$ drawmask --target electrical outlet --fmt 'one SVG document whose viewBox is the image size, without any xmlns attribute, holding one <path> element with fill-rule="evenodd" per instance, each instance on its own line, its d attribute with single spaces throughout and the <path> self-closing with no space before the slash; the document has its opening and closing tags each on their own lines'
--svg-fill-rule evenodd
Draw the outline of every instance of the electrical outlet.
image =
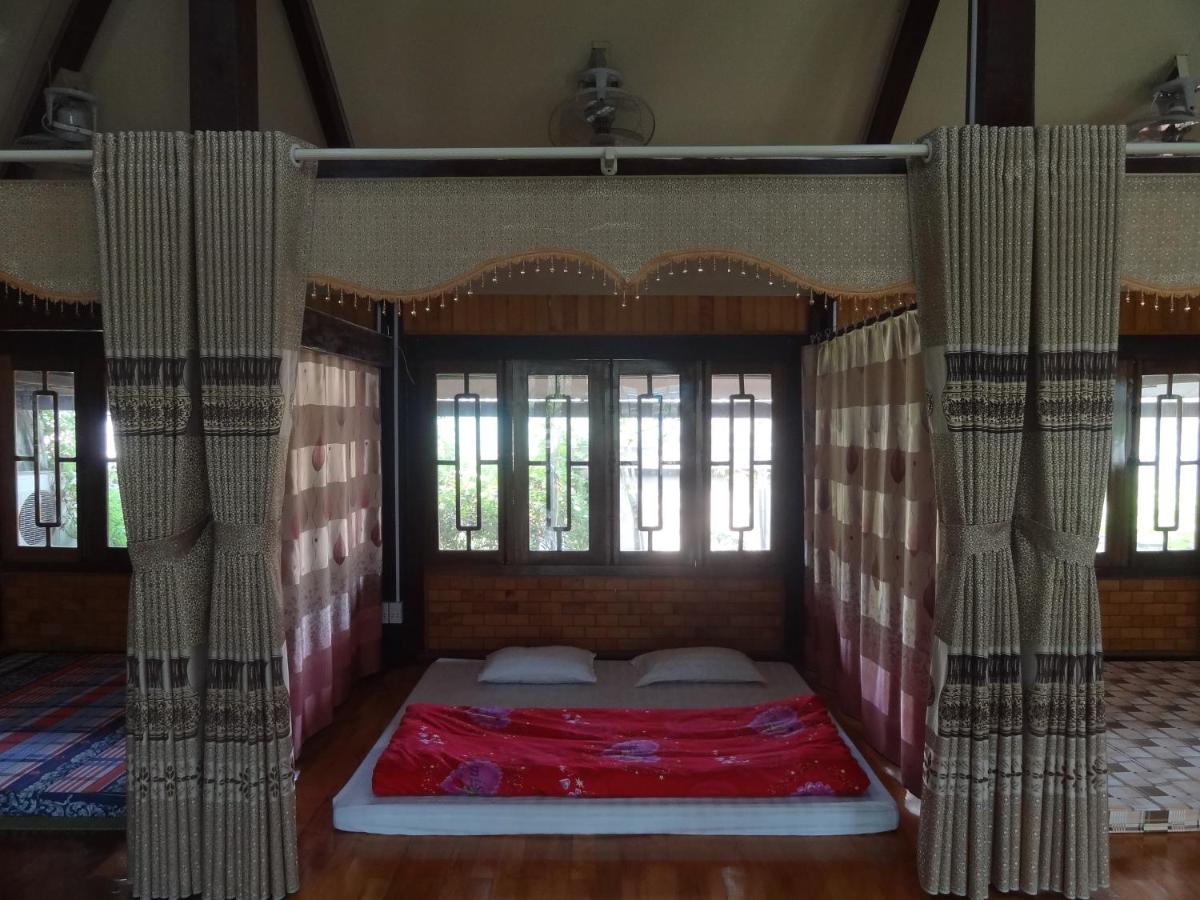
<svg viewBox="0 0 1200 900">
<path fill-rule="evenodd" d="M 382 620 L 383 624 L 402 624 L 404 620 L 403 617 L 403 604 L 399 602 L 384 602 L 381 604 L 382 612 Z"/>
</svg>

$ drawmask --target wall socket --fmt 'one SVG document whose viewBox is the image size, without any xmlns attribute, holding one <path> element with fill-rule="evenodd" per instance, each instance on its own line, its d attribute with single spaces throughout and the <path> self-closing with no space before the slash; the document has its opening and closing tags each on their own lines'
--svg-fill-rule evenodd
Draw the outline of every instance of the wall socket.
<svg viewBox="0 0 1200 900">
<path fill-rule="evenodd" d="M 399 602 L 381 602 L 383 624 L 402 624 L 404 620 L 403 613 L 403 603 Z"/>
</svg>

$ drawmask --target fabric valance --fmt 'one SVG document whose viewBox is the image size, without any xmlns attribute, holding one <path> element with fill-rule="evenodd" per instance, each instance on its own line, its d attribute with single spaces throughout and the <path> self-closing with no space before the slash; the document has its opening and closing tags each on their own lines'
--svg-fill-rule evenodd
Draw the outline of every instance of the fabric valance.
<svg viewBox="0 0 1200 900">
<path fill-rule="evenodd" d="M 43 298 L 69 301 L 98 302 L 100 298 L 100 261 L 94 192 L 90 181 L 0 180 L 0 282 L 11 288 Z"/>
<path fill-rule="evenodd" d="M 1123 287 L 1163 296 L 1200 296 L 1200 255 L 1197 251 L 1197 243 L 1200 238 L 1200 174 L 1160 175 L 1126 175 L 1124 179 L 1120 219 L 1119 268 Z"/>
<path fill-rule="evenodd" d="M 610 279 L 633 290 L 661 264 L 681 257 L 702 260 L 707 256 L 753 261 L 798 284 L 840 296 L 909 293 L 912 285 L 904 176 L 724 176 L 369 179 L 326 180 L 319 183 L 312 278 L 364 294 L 394 299 L 452 290 L 467 275 L 487 276 L 496 265 L 528 255 L 576 260 L 602 268 Z"/>
<path fill-rule="evenodd" d="M 316 183 L 310 281 L 381 299 L 421 298 L 483 283 L 496 268 L 526 260 L 560 260 L 589 267 L 608 279 L 609 287 L 631 290 L 673 261 L 692 259 L 744 262 L 804 287 L 842 297 L 873 297 L 913 292 L 906 176 L 740 176 L 322 179 Z M 99 299 L 99 273 L 93 189 L 89 181 L 0 181 L 0 283 L 43 299 L 93 302 Z M 1200 233 L 1200 174 L 1127 176 L 1123 203 L 1122 270 L 1126 288 L 1164 296 L 1200 296 L 1200 257 L 1194 251 L 1195 234 Z"/>
</svg>

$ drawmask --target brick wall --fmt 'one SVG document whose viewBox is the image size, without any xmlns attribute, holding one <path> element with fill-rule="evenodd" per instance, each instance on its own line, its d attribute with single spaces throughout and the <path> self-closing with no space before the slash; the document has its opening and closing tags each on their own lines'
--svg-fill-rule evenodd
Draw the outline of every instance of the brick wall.
<svg viewBox="0 0 1200 900">
<path fill-rule="evenodd" d="M 126 644 L 126 622 L 129 575 L 121 573 L 76 574 L 72 573 L 8 572 L 0 575 L 0 647 L 6 650 L 87 650 L 124 651 Z"/>
<path fill-rule="evenodd" d="M 715 644 L 739 649 L 754 657 L 779 657 L 784 651 L 784 590 L 779 579 L 574 576 L 570 577 L 465 575 L 431 572 L 426 575 L 425 643 L 428 651 L 444 654 L 483 654 L 507 645 L 563 643 L 582 646 L 605 655 L 625 656 L 653 649 L 698 644 Z"/>
<path fill-rule="evenodd" d="M 1127 653 L 1200 653 L 1200 578 L 1165 578 L 1161 579 L 1099 579 L 1103 644 L 1106 654 Z"/>
</svg>

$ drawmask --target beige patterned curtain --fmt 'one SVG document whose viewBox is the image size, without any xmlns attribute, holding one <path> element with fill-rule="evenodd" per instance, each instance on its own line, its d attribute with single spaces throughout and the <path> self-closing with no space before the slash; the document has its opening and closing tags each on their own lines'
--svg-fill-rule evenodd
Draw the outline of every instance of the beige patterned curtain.
<svg viewBox="0 0 1200 900">
<path fill-rule="evenodd" d="M 109 391 L 132 568 L 129 609 L 127 713 L 127 828 L 130 884 L 137 896 L 187 896 L 201 890 L 201 765 L 200 722 L 212 546 L 207 530 L 209 507 L 196 368 L 197 340 L 192 279 L 191 135 L 146 133 L 98 136 L 95 141 L 94 175 Z"/>
<path fill-rule="evenodd" d="M 905 787 L 917 794 L 921 791 L 925 709 L 929 686 L 929 653 L 934 605 L 936 514 L 919 331 L 916 312 L 908 312 L 805 349 L 807 389 L 812 397 L 805 416 L 812 421 L 804 460 L 810 471 L 806 482 L 810 586 L 805 605 L 806 665 L 819 684 L 836 693 L 842 709 L 862 721 L 871 745 L 899 767 Z"/>
<path fill-rule="evenodd" d="M 1037 129 L 1037 208 L 1035 242 L 1035 289 L 1030 349 L 1031 384 L 1016 507 L 1014 554 L 1018 576 L 1026 700 L 1020 889 L 1030 893 L 1050 889 L 1078 898 L 1108 884 L 1108 802 L 1100 620 L 1094 560 L 1109 469 L 1113 390 L 1119 321 L 1118 233 L 1125 142 L 1122 128 L 1079 126 Z"/>
<path fill-rule="evenodd" d="M 305 738 L 331 722 L 335 705 L 342 703 L 356 679 L 377 670 L 380 662 L 382 545 L 379 374 L 375 366 L 306 349 L 300 353 L 289 446 L 282 524 L 283 617 L 286 635 L 293 742 L 297 755 Z"/>
<path fill-rule="evenodd" d="M 920 880 L 926 891 L 987 897 L 989 881 L 1002 890 L 1017 888 L 1021 833 L 1023 702 L 1016 579 L 1010 537 L 1020 463 L 1027 380 L 1035 176 L 1033 130 L 1018 128 L 989 129 L 974 126 L 936 131 L 931 137 L 932 160 L 909 165 L 910 209 L 939 518 L 938 592 L 932 665 L 933 692 L 927 716 L 926 755 L 918 852 Z"/>
<path fill-rule="evenodd" d="M 987 897 L 988 887 L 1085 897 L 1108 882 L 1107 805 L 1100 634 L 1094 555 L 1108 470 L 1113 374 L 1118 323 L 1117 235 L 1124 154 L 1120 127 L 1077 126 L 1033 129 L 950 128 L 933 134 L 934 159 L 910 166 L 912 226 L 934 443 L 941 551 L 919 856 L 920 880 L 927 891 Z"/>
<path fill-rule="evenodd" d="M 205 449 L 213 511 L 215 544 L 209 626 L 209 670 L 204 712 L 204 893 L 209 896 L 275 897 L 299 889 L 289 702 L 283 662 L 284 648 L 279 567 L 279 534 L 290 412 L 304 304 L 304 261 L 309 250 L 314 166 L 296 167 L 287 153 L 294 140 L 277 133 L 202 133 L 195 136 L 196 272 Z"/>
</svg>

